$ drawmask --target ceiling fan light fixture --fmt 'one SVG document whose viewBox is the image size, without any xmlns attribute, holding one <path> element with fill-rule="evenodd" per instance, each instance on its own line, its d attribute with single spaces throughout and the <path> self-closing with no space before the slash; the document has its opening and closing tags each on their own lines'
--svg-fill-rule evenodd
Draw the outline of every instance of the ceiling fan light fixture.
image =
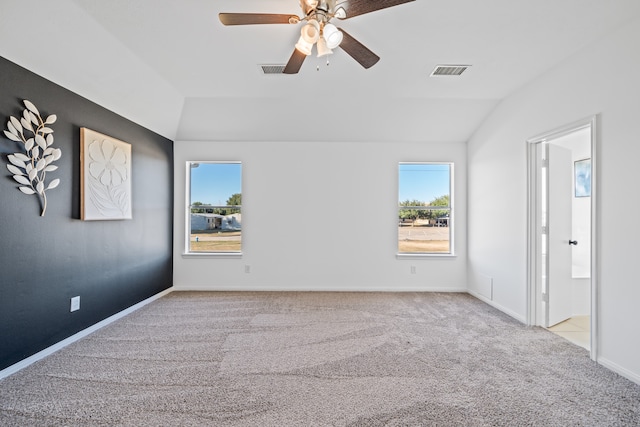
<svg viewBox="0 0 640 427">
<path fill-rule="evenodd" d="M 318 57 L 330 55 L 335 48 L 339 47 L 364 68 L 368 69 L 379 61 L 381 58 L 347 32 L 330 23 L 333 18 L 345 19 L 412 2 L 417 0 L 297 0 L 302 12 L 301 16 L 278 13 L 218 13 L 220 22 L 226 26 L 265 24 L 301 24 L 302 28 L 297 27 L 301 34 L 288 61 L 282 70 L 282 74 L 298 74 L 307 56 L 312 54 L 314 44 L 318 44 L 317 51 Z"/>
<path fill-rule="evenodd" d="M 343 40 L 343 33 L 334 25 L 329 23 L 324 25 L 323 32 L 323 38 L 325 39 L 327 47 L 331 49 L 337 48 Z"/>
<path fill-rule="evenodd" d="M 317 56 L 318 58 L 332 54 L 334 54 L 332 50 L 328 48 L 326 41 L 324 37 L 320 37 L 317 43 Z"/>
<path fill-rule="evenodd" d="M 302 27 L 301 32 L 301 36 L 307 43 L 312 44 L 316 43 L 318 41 L 320 34 L 320 24 L 315 20 L 309 20 L 309 22 Z"/>
</svg>

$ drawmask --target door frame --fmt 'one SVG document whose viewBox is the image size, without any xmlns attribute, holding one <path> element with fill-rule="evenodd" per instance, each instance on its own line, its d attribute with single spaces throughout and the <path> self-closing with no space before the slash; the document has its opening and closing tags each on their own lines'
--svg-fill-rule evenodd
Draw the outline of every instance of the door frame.
<svg viewBox="0 0 640 427">
<path fill-rule="evenodd" d="M 538 204 L 540 189 L 538 183 L 538 160 L 537 151 L 541 144 L 585 128 L 590 128 L 591 174 L 591 239 L 590 243 L 591 261 L 590 269 L 591 273 L 590 284 L 590 355 L 592 360 L 597 361 L 598 357 L 598 310 L 599 258 L 597 249 L 598 233 L 598 202 L 597 191 L 599 187 L 597 175 L 598 131 L 597 123 L 599 116 L 595 115 L 536 136 L 526 141 L 528 182 L 527 183 L 527 288 L 527 324 L 531 326 L 543 325 L 544 315 L 540 310 L 542 299 L 539 252 L 540 210 Z"/>
</svg>

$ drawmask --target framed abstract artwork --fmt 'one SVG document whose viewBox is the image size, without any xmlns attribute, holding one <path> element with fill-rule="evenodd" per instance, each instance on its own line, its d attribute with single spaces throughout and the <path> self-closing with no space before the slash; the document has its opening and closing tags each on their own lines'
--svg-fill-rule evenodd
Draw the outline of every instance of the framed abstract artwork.
<svg viewBox="0 0 640 427">
<path fill-rule="evenodd" d="M 81 128 L 80 166 L 81 172 L 81 219 L 86 221 L 97 220 L 120 220 L 132 218 L 131 148 L 130 144 L 86 128 Z"/>
<path fill-rule="evenodd" d="M 591 159 L 582 159 L 584 160 L 574 161 L 574 179 L 575 197 L 591 197 Z"/>
</svg>

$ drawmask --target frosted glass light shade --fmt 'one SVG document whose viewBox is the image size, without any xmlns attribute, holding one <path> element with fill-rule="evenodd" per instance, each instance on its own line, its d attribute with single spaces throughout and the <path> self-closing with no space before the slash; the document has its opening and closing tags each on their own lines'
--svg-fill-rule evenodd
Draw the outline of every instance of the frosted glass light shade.
<svg viewBox="0 0 640 427">
<path fill-rule="evenodd" d="M 324 37 L 320 37 L 317 43 L 317 57 L 320 57 L 332 54 L 333 52 L 332 50 L 327 47 L 327 45 L 326 41 Z"/>
<path fill-rule="evenodd" d="M 317 20 L 311 20 L 301 28 L 301 37 L 308 43 L 312 44 L 316 43 L 319 37 L 320 33 L 320 26 Z"/>
<path fill-rule="evenodd" d="M 341 31 L 336 28 L 334 24 L 325 24 L 323 31 L 323 36 L 326 41 L 326 44 L 329 49 L 333 49 L 339 46 L 343 39 L 343 35 Z"/>
<path fill-rule="evenodd" d="M 301 36 L 295 46 L 296 49 L 305 55 L 309 56 L 312 52 L 313 43 L 310 43 L 305 40 L 303 36 Z"/>
</svg>

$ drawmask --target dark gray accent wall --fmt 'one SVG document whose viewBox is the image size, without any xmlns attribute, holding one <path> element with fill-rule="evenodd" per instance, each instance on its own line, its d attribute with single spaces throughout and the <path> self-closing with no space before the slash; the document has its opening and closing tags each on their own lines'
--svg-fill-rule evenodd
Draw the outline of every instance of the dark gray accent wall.
<svg viewBox="0 0 640 427">
<path fill-rule="evenodd" d="M 22 194 L 6 167 L 8 154 L 21 151 L 19 144 L 8 139 L 0 131 L 0 370 L 10 366 L 102 320 L 172 286 L 173 168 L 173 142 L 0 57 L 0 124 L 5 131 L 10 116 L 19 116 L 24 109 L 23 98 L 32 101 L 43 115 L 56 114 L 59 119 L 52 126 L 55 139 L 53 147 L 62 149 L 62 157 L 54 163 L 60 168 L 47 177 L 62 179 L 59 187 L 47 191 L 48 205 L 45 217 L 40 216 L 41 209 L 37 197 Z M 80 220 L 80 127 L 86 127 L 132 144 L 133 220 L 84 222 Z M 70 298 L 81 296 L 81 309 L 70 313 Z"/>
</svg>

